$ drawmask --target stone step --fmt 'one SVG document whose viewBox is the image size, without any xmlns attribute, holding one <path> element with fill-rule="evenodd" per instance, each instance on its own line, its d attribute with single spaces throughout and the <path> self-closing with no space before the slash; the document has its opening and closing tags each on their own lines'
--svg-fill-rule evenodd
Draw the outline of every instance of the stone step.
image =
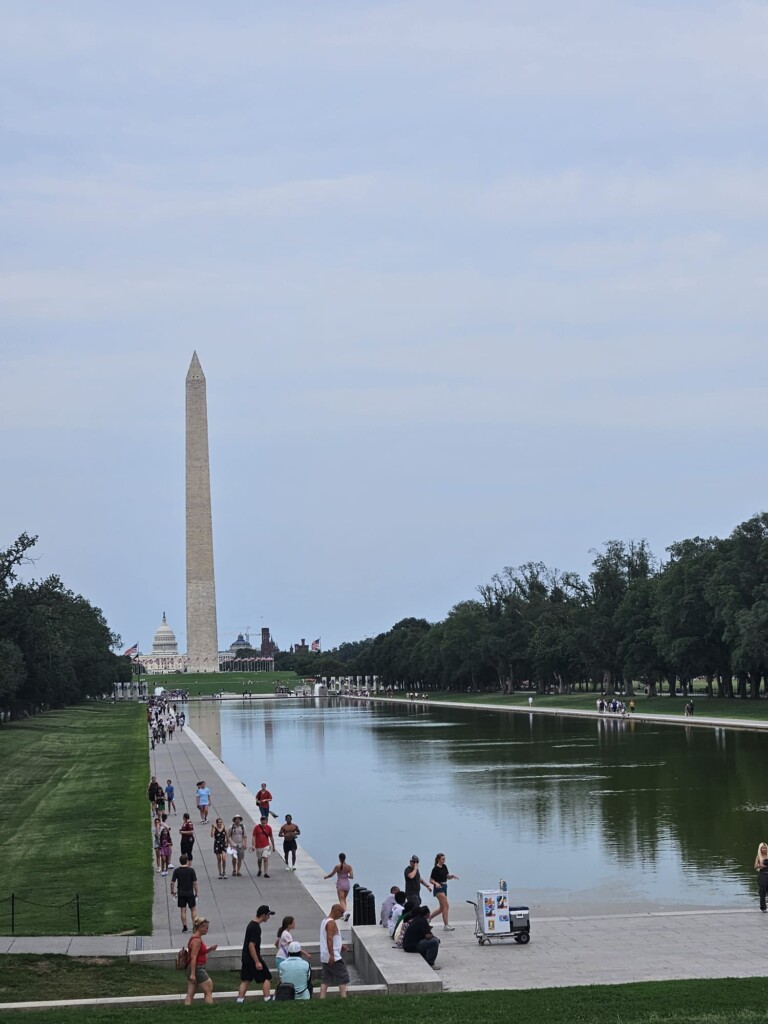
<svg viewBox="0 0 768 1024">
<path fill-rule="evenodd" d="M 138 996 L 110 997 L 81 999 L 0 1003 L 1 1011 L 12 1010 L 56 1009 L 72 1007 L 121 1006 L 182 1005 L 185 997 L 184 993 L 177 994 Z M 365 985 L 360 984 L 348 986 L 348 996 L 364 996 L 387 995 L 386 985 Z M 220 993 L 214 992 L 214 1002 L 233 1002 L 237 995 L 237 990 Z M 248 1001 L 263 1001 L 261 991 L 249 991 L 246 997 Z M 327 994 L 329 998 L 337 998 L 339 994 L 338 987 L 329 987 Z M 197 994 L 194 1001 L 203 1003 L 202 994 Z"/>
</svg>

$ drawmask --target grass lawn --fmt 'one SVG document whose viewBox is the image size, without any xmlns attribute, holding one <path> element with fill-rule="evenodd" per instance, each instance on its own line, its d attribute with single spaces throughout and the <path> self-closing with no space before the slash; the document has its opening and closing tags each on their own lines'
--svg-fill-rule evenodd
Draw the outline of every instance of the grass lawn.
<svg viewBox="0 0 768 1024">
<path fill-rule="evenodd" d="M 768 721 L 768 700 L 708 698 L 703 694 L 697 693 L 694 698 L 696 716 L 725 718 Z M 529 692 L 519 692 L 512 695 L 505 695 L 498 693 L 475 693 L 458 692 L 454 693 L 430 693 L 429 701 L 439 701 L 518 706 L 527 708 Z M 577 693 L 568 695 L 543 695 L 533 694 L 535 707 L 596 711 L 597 693 L 582 694 Z M 647 698 L 642 693 L 634 697 L 637 712 L 645 714 L 679 715 L 682 719 L 687 699 L 682 697 L 665 697 Z M 620 698 L 628 704 L 630 698 Z"/>
<path fill-rule="evenodd" d="M 45 714 L 0 728 L 0 799 L 10 811 L 0 837 L 0 934 L 11 934 L 11 892 L 16 896 L 16 935 L 76 934 L 75 894 L 80 896 L 82 934 L 130 932 L 150 934 L 153 878 L 145 792 L 149 773 L 146 710 L 142 705 L 93 703 Z"/>
<path fill-rule="evenodd" d="M 516 991 L 449 994 L 320 1001 L 316 998 L 299 1009 L 296 1004 L 244 1008 L 229 1001 L 218 1005 L 215 1012 L 216 1021 L 228 1022 L 242 1019 L 243 1013 L 268 1013 L 294 1022 L 299 1014 L 310 1014 L 317 1024 L 390 1024 L 466 1024 L 467 1019 L 504 1024 L 516 1020 L 557 1024 L 603 1024 L 607 1021 L 623 1024 L 712 1024 L 764 1022 L 766 1017 L 764 979 L 718 979 L 712 980 L 629 984 L 622 986 L 593 986 Z M 204 1007 L 175 1007 L 103 1008 L 28 1012 L 23 1020 L 55 1020 L 57 1024 L 98 1024 L 118 1021 L 127 1024 L 162 1024 L 189 1019 L 189 1014 L 208 1014 Z M 175 972 L 167 971 L 170 993 L 184 990 Z M 0 1012 L 0 1022 L 18 1020 L 18 1014 Z M 55 998 L 55 986 L 47 994 Z"/>
<path fill-rule="evenodd" d="M 246 691 L 261 694 L 274 694 L 276 685 L 286 685 L 292 688 L 299 684 L 301 678 L 293 672 L 227 672 L 204 674 L 183 673 L 164 675 L 142 675 L 141 679 L 148 684 L 150 694 L 154 692 L 154 687 L 161 686 L 170 691 L 176 688 L 187 690 L 192 697 L 199 695 L 209 696 L 220 692 L 241 694 Z"/>
<path fill-rule="evenodd" d="M 10 954 L 0 956 L 0 1003 L 41 999 L 94 998 L 106 995 L 118 996 L 127 995 L 167 994 L 185 991 L 183 972 L 160 967 L 131 965 L 126 957 L 69 957 L 61 955 Z M 216 989 L 230 992 L 237 987 L 239 976 L 236 971 L 210 971 Z"/>
</svg>

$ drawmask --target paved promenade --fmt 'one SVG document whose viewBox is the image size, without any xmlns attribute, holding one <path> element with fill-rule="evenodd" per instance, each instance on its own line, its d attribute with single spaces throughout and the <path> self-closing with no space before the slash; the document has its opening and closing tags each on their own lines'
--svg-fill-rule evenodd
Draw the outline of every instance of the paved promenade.
<svg viewBox="0 0 768 1024">
<path fill-rule="evenodd" d="M 199 914 L 209 919 L 211 940 L 222 945 L 242 944 L 245 927 L 260 904 L 267 904 L 277 913 L 265 930 L 265 937 L 276 931 L 283 916 L 292 914 L 298 923 L 294 933 L 298 941 L 317 941 L 323 913 L 337 900 L 333 881 L 323 881 L 321 870 L 300 846 L 297 855 L 297 872 L 287 872 L 281 855 L 282 843 L 276 836 L 284 814 L 290 811 L 289 794 L 280 794 L 274 783 L 274 772 L 266 765 L 262 773 L 275 795 L 275 810 L 282 813 L 279 819 L 270 818 L 278 853 L 270 858 L 270 878 L 258 877 L 256 855 L 248 849 L 241 877 L 231 877 L 231 859 L 226 880 L 220 880 L 209 826 L 200 825 L 195 800 L 196 782 L 204 779 L 212 793 L 211 821 L 220 816 L 228 828 L 235 814 L 242 814 L 250 846 L 250 835 L 258 816 L 254 795 L 196 735 L 188 726 L 182 731 L 176 730 L 173 740 L 157 746 L 151 754 L 151 772 L 163 786 L 169 778 L 174 782 L 178 815 L 168 816 L 174 837 L 174 864 L 178 865 L 179 843 L 178 831 L 184 811 L 190 814 L 196 833 L 193 861 L 199 884 Z M 182 938 L 179 910 L 170 894 L 171 871 L 166 878 L 155 873 L 152 938 L 145 939 L 144 949 L 180 946 Z M 148 813 L 147 842 L 151 854 L 151 836 Z"/>
</svg>

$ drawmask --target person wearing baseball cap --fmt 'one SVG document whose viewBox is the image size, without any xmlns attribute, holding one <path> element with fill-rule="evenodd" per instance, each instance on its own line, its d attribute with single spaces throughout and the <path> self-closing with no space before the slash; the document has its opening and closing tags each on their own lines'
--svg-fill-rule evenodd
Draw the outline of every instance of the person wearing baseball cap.
<svg viewBox="0 0 768 1024">
<path fill-rule="evenodd" d="M 267 905 L 261 905 L 257 910 L 255 917 L 247 926 L 242 950 L 240 981 L 237 999 L 237 1003 L 243 1003 L 250 981 L 262 984 L 263 1000 L 268 1001 L 273 998 L 270 994 L 272 974 L 262 957 L 261 950 L 262 924 L 275 914 Z"/>
<path fill-rule="evenodd" d="M 294 985 L 294 999 L 299 1000 L 307 1000 L 311 998 L 311 966 L 304 957 L 300 943 L 293 941 L 288 946 L 288 955 L 281 963 L 279 969 L 280 984 Z"/>
</svg>

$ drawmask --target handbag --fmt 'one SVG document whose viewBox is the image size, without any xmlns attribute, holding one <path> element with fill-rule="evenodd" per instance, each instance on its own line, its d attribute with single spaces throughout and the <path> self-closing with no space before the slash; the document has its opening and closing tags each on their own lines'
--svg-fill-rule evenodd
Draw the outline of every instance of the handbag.
<svg viewBox="0 0 768 1024">
<path fill-rule="evenodd" d="M 275 1000 L 281 1001 L 294 1000 L 296 996 L 294 983 L 279 982 L 275 991 Z"/>
<path fill-rule="evenodd" d="M 232 857 L 236 857 L 237 853 L 236 849 L 230 846 L 228 846 L 226 850 L 226 855 Z"/>
</svg>

